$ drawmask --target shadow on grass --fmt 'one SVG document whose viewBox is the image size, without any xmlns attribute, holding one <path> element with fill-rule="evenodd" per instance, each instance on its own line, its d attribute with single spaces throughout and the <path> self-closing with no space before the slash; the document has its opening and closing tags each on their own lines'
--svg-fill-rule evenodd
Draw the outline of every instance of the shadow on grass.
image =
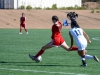
<svg viewBox="0 0 100 75">
<path fill-rule="evenodd" d="M 18 65 L 21 66 L 33 66 L 46 67 L 80 67 L 77 65 L 71 65 L 67 64 L 69 65 L 62 64 L 58 65 L 60 64 L 45 64 L 39 65 L 35 64 L 37 65 Z"/>
<path fill-rule="evenodd" d="M 31 64 L 36 62 L 12 62 L 0 61 L 0 64 L 5 65 L 16 65 L 14 66 L 20 65 L 20 66 L 24 64 Z"/>
<path fill-rule="evenodd" d="M 88 48 L 85 50 L 95 50 L 97 49 L 92 49 Z"/>
<path fill-rule="evenodd" d="M 90 51 L 94 50 L 98 51 L 100 49 L 94 49 L 88 48 L 85 50 L 89 51 L 87 50 L 92 50 Z"/>
<path fill-rule="evenodd" d="M 11 64 L 16 63 L 16 64 L 19 63 L 35 63 L 33 62 L 10 62 L 0 61 L 0 63 L 4 64 L 9 63 L 13 63 Z"/>
<path fill-rule="evenodd" d="M 40 64 L 42 63 L 30 62 L 9 62 L 1 61 L 0 64 L 5 65 L 9 65 L 22 66 L 35 66 L 42 67 L 40 66 L 45 67 L 80 67 L 77 65 L 65 64 L 52 63 L 46 63 L 42 64 L 44 63 Z"/>
</svg>

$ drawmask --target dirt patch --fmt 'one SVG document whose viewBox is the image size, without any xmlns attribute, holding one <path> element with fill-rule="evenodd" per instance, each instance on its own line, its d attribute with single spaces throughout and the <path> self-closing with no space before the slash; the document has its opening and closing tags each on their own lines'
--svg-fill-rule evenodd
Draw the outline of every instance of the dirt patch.
<svg viewBox="0 0 100 75">
<path fill-rule="evenodd" d="M 78 22 L 81 27 L 85 29 L 100 29 L 100 13 L 93 13 L 95 14 L 89 13 L 92 11 L 90 10 L 29 10 L 31 11 L 27 10 L 0 10 L 0 28 L 19 28 L 20 21 L 19 20 L 21 16 L 21 12 L 22 13 L 24 12 L 26 16 L 27 20 L 27 28 L 30 29 L 28 28 L 41 29 L 50 29 L 52 25 L 51 17 L 54 15 L 57 15 L 62 23 L 64 19 L 67 19 L 70 24 L 70 22 L 66 17 L 67 12 L 68 12 L 72 11 L 78 13 L 79 15 L 79 17 L 77 19 Z M 70 28 L 69 26 L 65 28 Z"/>
</svg>

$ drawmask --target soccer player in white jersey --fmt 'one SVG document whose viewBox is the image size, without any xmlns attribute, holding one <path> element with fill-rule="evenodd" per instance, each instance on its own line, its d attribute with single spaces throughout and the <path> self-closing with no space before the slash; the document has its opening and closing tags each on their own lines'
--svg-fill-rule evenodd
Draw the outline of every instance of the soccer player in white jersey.
<svg viewBox="0 0 100 75">
<path fill-rule="evenodd" d="M 71 45 L 70 49 L 73 45 L 73 38 L 74 38 L 78 47 L 78 53 L 81 58 L 82 62 L 82 65 L 80 66 L 87 66 L 86 61 L 86 59 L 93 59 L 98 62 L 99 62 L 99 58 L 98 60 L 97 56 L 94 56 L 86 54 L 87 53 L 86 49 L 87 45 L 87 40 L 89 44 L 90 42 L 91 44 L 91 39 L 90 41 L 89 37 L 82 28 L 80 28 L 78 24 L 74 19 L 71 24 L 71 28 L 69 32 L 70 37 L 71 41 Z"/>
</svg>

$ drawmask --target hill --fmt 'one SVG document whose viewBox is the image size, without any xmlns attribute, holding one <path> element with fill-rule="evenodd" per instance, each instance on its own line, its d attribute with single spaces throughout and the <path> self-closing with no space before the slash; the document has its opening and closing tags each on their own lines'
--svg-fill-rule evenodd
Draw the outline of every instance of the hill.
<svg viewBox="0 0 100 75">
<path fill-rule="evenodd" d="M 70 21 L 66 18 L 66 14 L 71 11 L 73 11 L 79 14 L 79 17 L 77 19 L 78 22 L 81 27 L 87 29 L 87 28 L 90 29 L 100 29 L 100 13 L 91 13 L 90 14 L 91 10 L 29 10 L 31 11 L 27 10 L 0 10 L 0 28 L 19 28 L 20 21 L 19 20 L 21 16 L 21 13 L 25 13 L 25 14 L 27 18 L 27 26 L 28 30 L 30 28 L 38 29 L 36 28 L 41 29 L 50 29 L 52 25 L 51 17 L 54 15 L 57 15 L 62 23 L 64 19 L 67 19 L 70 24 Z M 69 28 L 71 27 L 66 27 Z"/>
</svg>

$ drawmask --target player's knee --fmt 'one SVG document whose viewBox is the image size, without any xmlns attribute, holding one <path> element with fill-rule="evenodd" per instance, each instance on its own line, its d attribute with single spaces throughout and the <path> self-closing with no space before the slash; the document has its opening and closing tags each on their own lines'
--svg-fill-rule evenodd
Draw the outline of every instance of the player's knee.
<svg viewBox="0 0 100 75">
<path fill-rule="evenodd" d="M 44 47 L 43 45 L 42 50 L 46 50 L 45 45 Z"/>
<path fill-rule="evenodd" d="M 84 58 L 85 56 L 85 54 L 83 53 L 79 53 L 80 56 Z"/>
</svg>

